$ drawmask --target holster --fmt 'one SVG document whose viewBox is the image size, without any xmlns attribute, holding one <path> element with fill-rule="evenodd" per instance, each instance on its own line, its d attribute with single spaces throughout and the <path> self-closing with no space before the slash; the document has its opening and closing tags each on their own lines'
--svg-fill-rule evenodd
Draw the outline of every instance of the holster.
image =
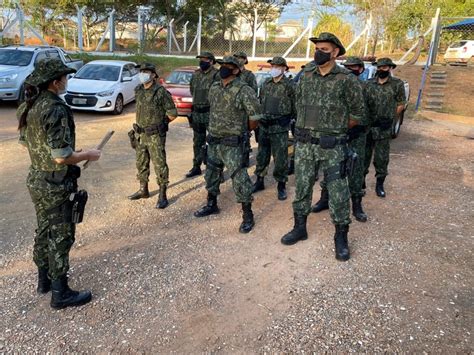
<svg viewBox="0 0 474 355">
<path fill-rule="evenodd" d="M 351 177 L 353 175 L 358 160 L 358 156 L 356 152 L 351 149 L 348 150 L 348 155 L 345 161 L 344 160 L 344 165 L 343 169 L 345 173 L 345 176 Z"/>
<path fill-rule="evenodd" d="M 205 144 L 201 146 L 201 150 L 202 160 L 204 165 L 207 165 L 208 150 L 208 146 L 209 145 Z"/>
<path fill-rule="evenodd" d="M 348 137 L 348 141 L 350 142 L 357 139 L 365 132 L 366 132 L 367 126 L 361 125 L 357 125 L 352 128 L 350 128 L 347 132 Z"/>
<path fill-rule="evenodd" d="M 128 132 L 128 135 L 131 147 L 133 148 L 131 149 L 136 149 L 137 143 L 137 142 L 135 134 L 135 130 L 133 129 Z"/>
<path fill-rule="evenodd" d="M 378 127 L 382 130 L 387 130 L 391 128 L 392 126 L 392 119 L 388 118 L 384 118 L 379 120 L 372 125 L 372 127 Z"/>
<path fill-rule="evenodd" d="M 71 193 L 68 199 L 60 205 L 56 207 L 47 210 L 48 218 L 50 225 L 60 224 L 65 223 L 72 223 L 77 224 L 82 222 L 84 214 L 85 208 L 88 198 L 87 191 L 81 190 L 75 193 Z"/>
</svg>

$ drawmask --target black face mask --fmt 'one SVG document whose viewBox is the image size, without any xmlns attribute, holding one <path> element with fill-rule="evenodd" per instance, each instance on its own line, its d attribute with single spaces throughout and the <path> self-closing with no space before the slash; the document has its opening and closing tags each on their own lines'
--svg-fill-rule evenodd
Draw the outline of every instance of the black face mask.
<svg viewBox="0 0 474 355">
<path fill-rule="evenodd" d="M 222 79 L 225 79 L 233 75 L 233 69 L 232 69 L 225 67 L 220 67 L 220 75 Z"/>
<path fill-rule="evenodd" d="M 360 76 L 362 74 L 358 69 L 356 70 L 351 70 L 352 74 L 356 75 L 354 76 Z"/>
<path fill-rule="evenodd" d="M 377 73 L 376 73 L 379 78 L 384 79 L 390 76 L 390 71 L 381 70 L 377 70 Z"/>
<path fill-rule="evenodd" d="M 314 60 L 317 65 L 322 65 L 330 61 L 331 57 L 331 53 L 327 53 L 319 50 L 316 50 L 314 57 Z"/>
<path fill-rule="evenodd" d="M 210 62 L 200 61 L 199 64 L 200 69 L 203 71 L 205 71 L 209 69 L 211 65 L 211 63 Z"/>
</svg>

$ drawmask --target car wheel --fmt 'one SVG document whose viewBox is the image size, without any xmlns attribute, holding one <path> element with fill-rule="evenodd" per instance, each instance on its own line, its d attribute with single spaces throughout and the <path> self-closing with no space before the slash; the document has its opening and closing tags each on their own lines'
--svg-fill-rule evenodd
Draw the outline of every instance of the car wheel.
<svg viewBox="0 0 474 355">
<path fill-rule="evenodd" d="M 404 116 L 405 110 L 400 114 L 400 115 L 396 117 L 393 123 L 392 128 L 392 135 L 391 133 L 392 139 L 393 139 L 397 138 L 400 132 L 401 126 L 403 123 Z"/>
<path fill-rule="evenodd" d="M 116 99 L 113 113 L 116 115 L 122 114 L 124 106 L 123 96 L 120 94 L 119 93 Z"/>
</svg>

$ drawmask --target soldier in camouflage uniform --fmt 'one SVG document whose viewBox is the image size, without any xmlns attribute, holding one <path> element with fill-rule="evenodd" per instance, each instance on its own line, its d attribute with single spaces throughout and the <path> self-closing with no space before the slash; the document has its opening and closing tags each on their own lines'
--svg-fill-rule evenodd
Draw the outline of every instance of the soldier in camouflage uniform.
<svg viewBox="0 0 474 355">
<path fill-rule="evenodd" d="M 239 75 L 240 80 L 247 84 L 249 86 L 257 92 L 258 91 L 258 87 L 255 75 L 251 71 L 246 69 L 245 66 L 248 62 L 248 58 L 246 53 L 244 52 L 238 52 L 234 54 L 234 58 L 235 56 L 239 62 L 240 69 L 241 71 Z"/>
<path fill-rule="evenodd" d="M 373 163 L 376 171 L 376 195 L 383 198 L 386 196 L 384 188 L 384 182 L 388 173 L 391 133 L 393 122 L 396 116 L 402 113 L 406 100 L 403 80 L 391 76 L 391 72 L 396 66 L 390 58 L 382 58 L 376 61 L 377 70 L 376 77 L 367 83 L 367 98 L 368 114 L 370 125 L 370 130 L 367 139 L 365 162 L 365 175 L 368 174 L 373 153 L 374 159 Z"/>
<path fill-rule="evenodd" d="M 208 144 L 207 169 L 205 174 L 206 186 L 208 193 L 207 204 L 194 213 L 195 217 L 202 217 L 218 213 L 217 197 L 220 192 L 221 174 L 225 166 L 231 175 L 233 187 L 238 202 L 242 204 L 243 220 L 238 231 L 242 233 L 247 233 L 251 231 L 254 225 L 254 219 L 251 207 L 252 197 L 252 184 L 247 172 L 248 162 L 247 142 L 246 135 L 250 125 L 261 118 L 261 108 L 255 92 L 237 77 L 240 71 L 239 63 L 235 57 L 229 56 L 217 61 L 220 65 L 220 81 L 213 84 L 209 92 L 210 112 Z"/>
<path fill-rule="evenodd" d="M 77 180 L 80 174 L 80 169 L 76 164 L 85 160 L 98 160 L 101 152 L 97 150 L 75 151 L 75 126 L 72 111 L 58 96 L 66 92 L 67 82 L 67 75 L 76 72 L 57 59 L 41 60 L 31 75 L 27 79 L 25 96 L 27 100 L 18 107 L 17 115 L 19 119 L 20 143 L 28 148 L 31 164 L 27 180 L 27 186 L 36 211 L 38 227 L 36 232 L 33 255 L 34 261 L 38 268 L 38 293 L 44 294 L 52 290 L 51 307 L 57 309 L 85 304 L 91 300 L 91 291 L 73 291 L 68 287 L 69 253 L 75 239 L 75 225 L 72 221 L 72 212 L 70 208 L 69 198 L 77 191 Z"/>
<path fill-rule="evenodd" d="M 260 100 L 262 104 L 264 116 L 259 122 L 259 136 L 258 145 L 257 164 L 255 172 L 257 179 L 254 185 L 253 193 L 265 189 L 264 182 L 264 177 L 267 173 L 270 161 L 270 157 L 273 156 L 274 162 L 274 169 L 273 176 L 278 183 L 277 188 L 277 195 L 279 200 L 284 200 L 287 198 L 286 187 L 286 183 L 288 179 L 288 131 L 291 120 L 296 118 L 294 87 L 293 83 L 283 74 L 289 69 L 285 59 L 281 57 L 275 57 L 267 61 L 272 67 L 271 72 L 272 78 L 267 79 L 263 84 L 260 91 Z"/>
<path fill-rule="evenodd" d="M 358 125 L 348 130 L 349 142 L 349 146 L 357 155 L 357 160 L 352 174 L 349 178 L 349 189 L 351 194 L 352 204 L 352 212 L 357 221 L 363 222 L 367 222 L 367 216 L 362 207 L 362 199 L 364 195 L 363 186 L 365 166 L 365 158 L 367 122 L 367 116 L 365 113 Z M 329 196 L 325 180 L 321 181 L 321 198 L 312 208 L 312 212 L 317 213 L 324 210 L 329 209 Z M 343 65 L 353 73 L 357 78 L 363 73 L 365 68 L 364 63 L 359 57 L 348 57 Z M 361 85 L 365 94 L 365 89 L 367 82 L 360 80 Z"/>
<path fill-rule="evenodd" d="M 345 53 L 345 49 L 337 37 L 330 33 L 322 33 L 318 36 L 310 39 L 316 46 L 315 59 L 316 67 L 310 76 L 303 76 L 296 90 L 296 105 L 297 109 L 296 134 L 297 143 L 295 157 L 296 194 L 293 206 L 295 223 L 293 230 L 282 237 L 282 244 L 290 245 L 307 238 L 306 221 L 311 209 L 311 202 L 314 184 L 320 167 L 323 171 L 329 193 L 330 214 L 336 230 L 334 235 L 336 259 L 344 261 L 350 258 L 347 236 L 350 221 L 349 204 L 350 195 L 349 191 L 346 166 L 348 161 L 347 134 L 347 129 L 356 126 L 363 117 L 364 109 L 362 89 L 356 78 L 348 71 L 336 65 L 336 58 Z"/>
<path fill-rule="evenodd" d="M 203 163 L 202 148 L 205 143 L 207 129 L 209 122 L 209 103 L 208 96 L 209 90 L 213 82 L 219 79 L 218 70 L 214 68 L 215 58 L 213 54 L 209 52 L 203 52 L 195 58 L 200 58 L 199 67 L 192 76 L 190 84 L 190 89 L 193 99 L 192 127 L 193 129 L 193 147 L 194 155 L 192 168 L 185 176 L 189 178 L 202 174 L 201 165 Z"/>
<path fill-rule="evenodd" d="M 165 145 L 169 122 L 173 120 L 177 117 L 177 110 L 169 92 L 155 80 L 157 76 L 155 65 L 149 63 L 145 63 L 136 67 L 140 69 L 139 73 L 141 84 L 135 89 L 136 107 L 136 124 L 133 125 L 136 155 L 136 166 L 138 171 L 137 178 L 140 183 L 140 187 L 138 191 L 128 197 L 133 200 L 149 197 L 148 181 L 150 173 L 150 159 L 153 164 L 159 187 L 159 195 L 156 208 L 163 209 L 168 206 L 167 192 L 167 188 L 169 181 L 169 169 L 166 160 L 166 154 Z"/>
</svg>

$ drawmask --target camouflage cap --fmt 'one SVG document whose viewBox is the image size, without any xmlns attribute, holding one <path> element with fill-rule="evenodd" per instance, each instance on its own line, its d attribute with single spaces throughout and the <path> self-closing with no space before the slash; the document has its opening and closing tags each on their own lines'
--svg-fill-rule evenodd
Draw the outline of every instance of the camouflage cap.
<svg viewBox="0 0 474 355">
<path fill-rule="evenodd" d="M 150 63 L 143 63 L 135 66 L 135 68 L 140 69 L 138 70 L 143 71 L 147 70 L 155 73 L 156 74 L 157 74 L 156 67 L 154 64 Z"/>
<path fill-rule="evenodd" d="M 245 59 L 245 64 L 248 64 L 248 57 L 246 53 L 242 51 L 238 52 L 237 52 L 233 54 L 234 57 L 241 58 Z"/>
<path fill-rule="evenodd" d="M 26 83 L 30 85 L 36 86 L 47 83 L 53 80 L 58 79 L 64 75 L 70 74 L 76 72 L 76 70 L 67 66 L 59 59 L 44 59 L 39 61 L 31 75 L 28 76 Z"/>
<path fill-rule="evenodd" d="M 348 56 L 350 57 L 347 57 L 345 62 L 342 64 L 345 66 L 349 66 L 356 65 L 364 67 L 364 63 L 363 60 L 358 57 L 352 56 Z"/>
<path fill-rule="evenodd" d="M 217 62 L 218 63 L 221 65 L 224 64 L 230 64 L 234 65 L 238 68 L 240 68 L 240 64 L 235 56 L 224 56 L 223 59 L 218 59 Z"/>
<path fill-rule="evenodd" d="M 378 66 L 376 67 L 385 66 L 389 66 L 393 68 L 395 68 L 398 66 L 389 58 L 381 58 L 377 60 L 374 65 Z"/>
<path fill-rule="evenodd" d="M 213 53 L 211 52 L 202 52 L 201 54 L 196 56 L 196 58 L 206 58 L 211 60 L 215 62 L 216 60 L 216 59 Z"/>
<path fill-rule="evenodd" d="M 287 70 L 289 69 L 286 59 L 282 57 L 278 57 L 278 56 L 271 59 L 267 60 L 267 64 L 268 63 L 272 65 L 285 66 Z"/>
<path fill-rule="evenodd" d="M 316 43 L 321 42 L 329 42 L 337 46 L 340 50 L 338 56 L 343 56 L 346 52 L 345 48 L 337 37 L 337 36 L 331 33 L 326 32 L 322 32 L 316 37 L 312 37 L 311 36 L 310 41 L 316 44 Z"/>
</svg>

